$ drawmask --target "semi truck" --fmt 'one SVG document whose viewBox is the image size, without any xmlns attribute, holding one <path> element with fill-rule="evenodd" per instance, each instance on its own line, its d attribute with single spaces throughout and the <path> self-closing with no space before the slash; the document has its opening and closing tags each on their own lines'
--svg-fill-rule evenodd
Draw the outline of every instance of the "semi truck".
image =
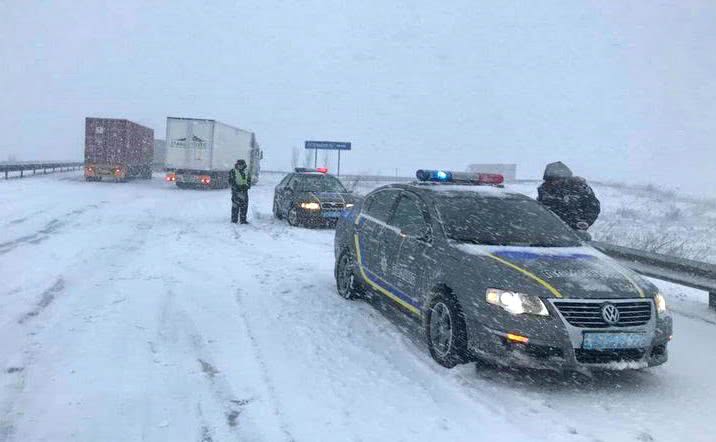
<svg viewBox="0 0 716 442">
<path fill-rule="evenodd" d="M 258 181 L 260 170 L 260 161 L 263 155 L 254 133 L 225 124 L 215 120 L 207 119 L 168 117 L 166 125 L 166 155 L 167 181 L 174 182 L 179 188 L 225 188 L 229 186 L 229 173 L 238 159 L 246 160 L 252 184 Z"/>
<path fill-rule="evenodd" d="M 88 117 L 85 121 L 85 177 L 87 181 L 98 181 L 102 180 L 125 181 L 130 178 L 138 177 L 145 179 L 152 179 L 152 164 L 154 153 L 154 130 L 125 119 L 101 118 Z"/>
</svg>

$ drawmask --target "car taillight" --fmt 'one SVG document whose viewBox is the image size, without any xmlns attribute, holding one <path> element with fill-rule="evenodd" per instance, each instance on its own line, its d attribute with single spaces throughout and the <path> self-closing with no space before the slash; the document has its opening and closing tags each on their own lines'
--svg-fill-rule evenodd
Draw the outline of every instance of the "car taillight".
<svg viewBox="0 0 716 442">
<path fill-rule="evenodd" d="M 200 182 L 203 184 L 207 185 L 210 184 L 211 180 L 211 177 L 209 176 L 201 176 L 200 178 Z"/>
<path fill-rule="evenodd" d="M 165 178 L 167 182 L 172 182 L 176 181 L 176 174 L 172 173 L 168 173 Z"/>
<path fill-rule="evenodd" d="M 114 175 L 116 176 L 120 176 L 121 174 L 121 170 L 120 168 L 116 168 L 114 171 Z"/>
</svg>

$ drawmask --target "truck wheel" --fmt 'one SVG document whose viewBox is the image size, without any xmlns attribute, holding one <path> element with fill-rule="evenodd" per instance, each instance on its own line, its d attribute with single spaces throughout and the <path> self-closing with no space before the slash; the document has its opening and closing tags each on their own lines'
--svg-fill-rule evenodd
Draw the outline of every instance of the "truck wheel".
<svg viewBox="0 0 716 442">
<path fill-rule="evenodd" d="M 300 221 L 296 207 L 292 207 L 289 211 L 288 213 L 288 217 L 287 217 L 289 225 L 294 226 L 300 226 Z"/>
<path fill-rule="evenodd" d="M 355 271 L 356 269 L 355 260 L 350 250 L 346 249 L 340 255 L 336 262 L 335 271 L 335 276 L 338 294 L 342 297 L 348 300 L 358 297 L 360 293 L 355 278 Z"/>
<path fill-rule="evenodd" d="M 279 220 L 283 219 L 283 217 L 281 213 L 276 200 L 274 198 L 273 207 L 273 214 L 275 218 Z"/>
<path fill-rule="evenodd" d="M 431 356 L 436 362 L 445 367 L 451 368 L 460 363 L 464 362 L 467 351 L 467 332 L 463 312 L 456 300 L 451 296 L 443 293 L 436 296 L 431 300 L 425 327 L 428 346 Z"/>
</svg>

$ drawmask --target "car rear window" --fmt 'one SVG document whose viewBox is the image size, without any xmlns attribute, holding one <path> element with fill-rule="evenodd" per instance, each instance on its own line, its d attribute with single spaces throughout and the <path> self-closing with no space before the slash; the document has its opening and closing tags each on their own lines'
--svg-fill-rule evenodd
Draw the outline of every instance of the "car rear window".
<svg viewBox="0 0 716 442">
<path fill-rule="evenodd" d="M 487 197 L 466 193 L 462 195 L 443 196 L 437 200 L 437 208 L 448 237 L 458 241 L 489 245 L 511 245 L 545 247 L 563 247 L 580 245 L 580 240 L 569 227 L 536 201 L 526 198 Z"/>
</svg>

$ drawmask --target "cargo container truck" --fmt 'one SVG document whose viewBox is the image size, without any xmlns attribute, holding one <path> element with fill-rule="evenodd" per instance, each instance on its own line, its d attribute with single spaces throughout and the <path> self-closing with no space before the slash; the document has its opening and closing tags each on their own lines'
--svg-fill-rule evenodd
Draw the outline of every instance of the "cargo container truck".
<svg viewBox="0 0 716 442">
<path fill-rule="evenodd" d="M 98 181 L 102 180 L 123 181 L 135 177 L 150 179 L 152 175 L 152 164 L 154 153 L 154 130 L 124 119 L 98 118 L 87 117 L 85 123 L 85 177 L 87 181 Z"/>
<path fill-rule="evenodd" d="M 229 172 L 239 158 L 246 161 L 252 182 L 256 183 L 259 177 L 262 154 L 254 133 L 225 124 L 215 120 L 205 119 L 168 117 L 166 127 L 166 155 L 167 181 L 174 182 L 179 188 L 223 188 L 228 187 Z"/>
</svg>

